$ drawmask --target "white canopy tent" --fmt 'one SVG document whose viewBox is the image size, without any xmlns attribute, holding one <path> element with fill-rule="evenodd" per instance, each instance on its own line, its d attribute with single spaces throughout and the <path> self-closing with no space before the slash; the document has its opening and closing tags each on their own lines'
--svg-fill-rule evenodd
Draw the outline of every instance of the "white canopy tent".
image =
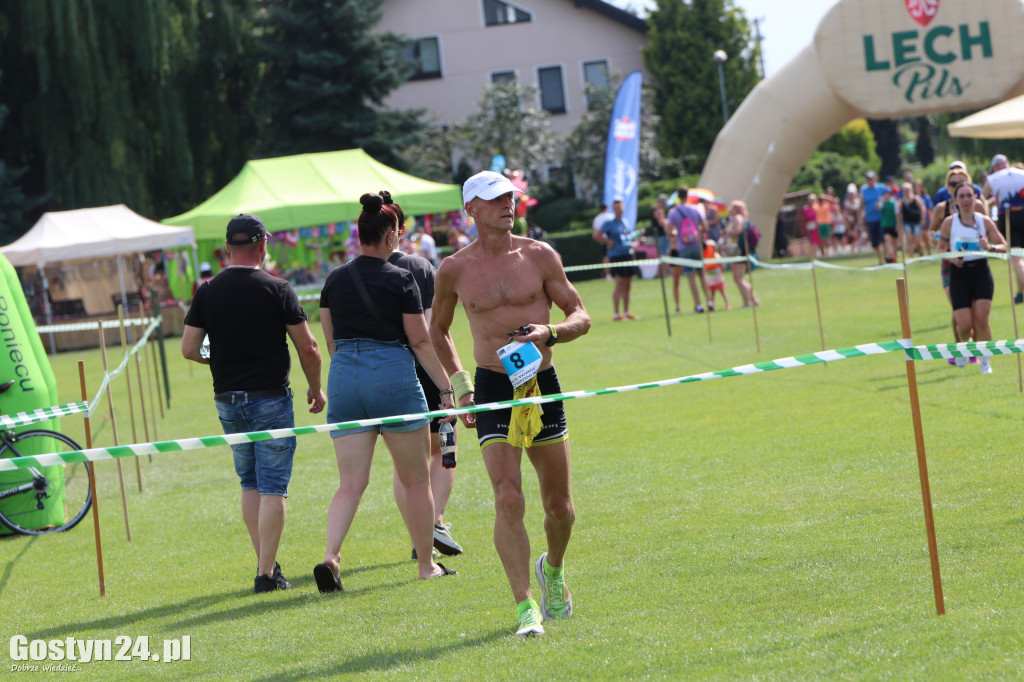
<svg viewBox="0 0 1024 682">
<path fill-rule="evenodd" d="M 14 266 L 37 266 L 42 274 L 43 289 L 48 291 L 49 287 L 45 273 L 45 265 L 64 261 L 116 257 L 122 302 L 127 309 L 127 294 L 121 255 L 151 251 L 191 247 L 196 250 L 192 227 L 171 227 L 147 219 L 122 204 L 111 206 L 45 213 L 27 233 L 15 242 L 0 249 Z M 53 318 L 47 294 L 44 302 L 48 323 Z"/>
<path fill-rule="evenodd" d="M 1024 94 L 1005 101 L 949 124 L 946 128 L 952 137 L 959 137 L 993 139 L 1003 139 L 1024 137 Z"/>
</svg>

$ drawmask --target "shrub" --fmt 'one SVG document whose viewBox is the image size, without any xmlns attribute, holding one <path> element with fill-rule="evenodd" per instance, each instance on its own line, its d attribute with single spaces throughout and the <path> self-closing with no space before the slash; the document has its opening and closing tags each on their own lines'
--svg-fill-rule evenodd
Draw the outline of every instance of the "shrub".
<svg viewBox="0 0 1024 682">
<path fill-rule="evenodd" d="M 528 214 L 530 221 L 550 233 L 555 232 L 563 232 L 570 229 L 574 220 L 586 219 L 587 214 L 592 218 L 597 212 L 587 201 L 570 197 L 566 197 L 543 202 L 531 208 Z"/>
<path fill-rule="evenodd" d="M 586 265 L 600 263 L 604 254 L 602 246 L 593 239 L 593 231 L 589 227 L 569 232 L 561 232 L 550 237 L 549 241 L 559 253 L 564 267 L 568 267 L 576 265 Z M 603 277 L 603 271 L 599 269 L 595 269 L 568 273 L 570 281 L 580 281 Z"/>
</svg>

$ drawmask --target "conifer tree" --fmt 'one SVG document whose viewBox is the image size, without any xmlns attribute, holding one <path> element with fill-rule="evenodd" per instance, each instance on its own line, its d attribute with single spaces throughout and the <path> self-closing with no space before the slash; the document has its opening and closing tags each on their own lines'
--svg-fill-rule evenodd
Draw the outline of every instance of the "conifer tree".
<svg viewBox="0 0 1024 682">
<path fill-rule="evenodd" d="M 261 58 L 264 68 L 258 100 L 261 123 L 258 153 L 268 156 L 360 148 L 381 162 L 401 167 L 405 164 L 395 151 L 419 142 L 424 126 L 419 120 L 423 110 L 390 111 L 383 105 L 387 95 L 404 82 L 414 66 L 401 56 L 404 41 L 393 33 L 373 31 L 380 18 L 381 0 L 266 0 L 261 26 Z"/>
</svg>

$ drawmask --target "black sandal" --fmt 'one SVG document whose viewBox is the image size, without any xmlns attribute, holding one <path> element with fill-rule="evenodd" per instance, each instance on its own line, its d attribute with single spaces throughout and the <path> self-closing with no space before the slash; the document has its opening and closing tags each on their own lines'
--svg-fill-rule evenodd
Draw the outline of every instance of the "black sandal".
<svg viewBox="0 0 1024 682">
<path fill-rule="evenodd" d="M 324 563 L 320 563 L 315 566 L 313 570 L 313 574 L 318 588 L 321 593 L 327 593 L 343 591 L 342 583 L 334 574 L 330 567 Z"/>
<path fill-rule="evenodd" d="M 450 569 L 446 568 L 442 563 L 435 564 L 440 567 L 444 571 L 441 575 L 435 577 L 444 577 L 452 575 L 457 575 L 457 571 Z"/>
</svg>

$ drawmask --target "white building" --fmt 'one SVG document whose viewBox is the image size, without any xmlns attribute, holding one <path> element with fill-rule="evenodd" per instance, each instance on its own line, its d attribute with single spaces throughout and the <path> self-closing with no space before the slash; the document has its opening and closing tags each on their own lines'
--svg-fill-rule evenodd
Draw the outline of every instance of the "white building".
<svg viewBox="0 0 1024 682">
<path fill-rule="evenodd" d="M 564 137 L 574 128 L 587 108 L 584 92 L 585 83 L 606 85 L 610 73 L 623 74 L 643 69 L 642 47 L 646 45 L 646 21 L 599 0 L 385 0 L 378 29 L 413 38 L 407 53 L 419 61 L 419 72 L 387 98 L 386 105 L 394 109 L 427 108 L 429 121 L 439 124 L 451 124 L 464 120 L 477 111 L 483 89 L 488 83 L 512 80 L 539 88 L 539 106 L 551 112 L 553 131 Z"/>
</svg>

